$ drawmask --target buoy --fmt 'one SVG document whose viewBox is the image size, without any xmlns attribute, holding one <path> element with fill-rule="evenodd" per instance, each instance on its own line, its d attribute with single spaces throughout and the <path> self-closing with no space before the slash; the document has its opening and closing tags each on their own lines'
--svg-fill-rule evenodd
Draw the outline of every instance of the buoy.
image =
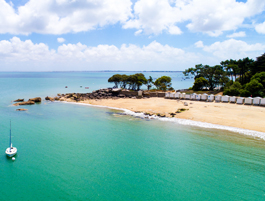
<svg viewBox="0 0 265 201">
<path fill-rule="evenodd" d="M 12 160 L 15 161 L 15 157 L 12 157 Z"/>
</svg>

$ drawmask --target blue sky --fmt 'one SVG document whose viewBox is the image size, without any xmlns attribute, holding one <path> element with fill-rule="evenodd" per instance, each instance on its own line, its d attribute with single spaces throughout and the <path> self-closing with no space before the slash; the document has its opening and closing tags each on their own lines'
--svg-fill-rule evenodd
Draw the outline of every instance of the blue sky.
<svg viewBox="0 0 265 201">
<path fill-rule="evenodd" d="M 168 0 L 14 0 L 8 1 L 0 0 L 0 71 L 61 71 L 118 70 L 183 70 L 200 63 L 204 64 L 215 65 L 226 59 L 238 59 L 246 57 L 255 58 L 265 52 L 265 0 L 259 0 Z"/>
</svg>

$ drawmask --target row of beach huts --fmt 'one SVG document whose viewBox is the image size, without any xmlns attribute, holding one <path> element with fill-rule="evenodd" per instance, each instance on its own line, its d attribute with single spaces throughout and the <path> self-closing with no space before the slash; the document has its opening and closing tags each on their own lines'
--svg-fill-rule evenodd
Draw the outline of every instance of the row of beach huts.
<svg viewBox="0 0 265 201">
<path fill-rule="evenodd" d="M 189 100 L 202 101 L 213 102 L 213 101 L 217 102 L 232 103 L 250 105 L 265 106 L 265 98 L 257 97 L 254 98 L 250 97 L 246 98 L 242 97 L 238 97 L 225 95 L 224 96 L 220 95 L 209 95 L 205 93 L 206 94 L 200 94 L 192 93 L 194 94 L 189 94 L 178 92 L 166 92 L 165 94 L 165 98 L 172 99 L 178 99 Z"/>
</svg>

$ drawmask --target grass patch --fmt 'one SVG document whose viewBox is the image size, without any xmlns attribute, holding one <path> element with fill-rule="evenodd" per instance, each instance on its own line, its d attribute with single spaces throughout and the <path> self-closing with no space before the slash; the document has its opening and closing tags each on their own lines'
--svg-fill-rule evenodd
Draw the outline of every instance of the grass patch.
<svg viewBox="0 0 265 201">
<path fill-rule="evenodd" d="M 177 110 L 176 113 L 180 113 L 188 110 L 190 109 L 181 108 Z"/>
</svg>

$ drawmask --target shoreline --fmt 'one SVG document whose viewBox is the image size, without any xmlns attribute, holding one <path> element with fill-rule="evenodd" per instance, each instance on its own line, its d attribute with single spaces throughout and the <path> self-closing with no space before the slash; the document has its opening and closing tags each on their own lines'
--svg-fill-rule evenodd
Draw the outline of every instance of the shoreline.
<svg viewBox="0 0 265 201">
<path fill-rule="evenodd" d="M 201 127 L 227 130 L 261 138 L 265 141 L 265 127 L 263 119 L 265 119 L 265 107 L 249 106 L 225 103 L 218 103 L 194 101 L 179 101 L 161 98 L 135 99 L 124 98 L 122 99 L 116 99 L 88 100 L 77 102 L 70 99 L 66 99 L 65 102 L 88 105 L 120 110 L 124 111 L 127 115 L 140 116 L 144 118 L 150 117 L 164 121 L 176 122 L 181 124 Z M 189 109 L 183 112 L 178 113 L 173 117 L 169 114 L 181 108 Z M 165 114 L 165 117 L 158 117 L 154 115 L 157 113 Z M 146 113 L 152 113 L 154 116 L 147 115 Z M 184 106 L 184 102 L 188 103 L 188 106 Z"/>
</svg>

